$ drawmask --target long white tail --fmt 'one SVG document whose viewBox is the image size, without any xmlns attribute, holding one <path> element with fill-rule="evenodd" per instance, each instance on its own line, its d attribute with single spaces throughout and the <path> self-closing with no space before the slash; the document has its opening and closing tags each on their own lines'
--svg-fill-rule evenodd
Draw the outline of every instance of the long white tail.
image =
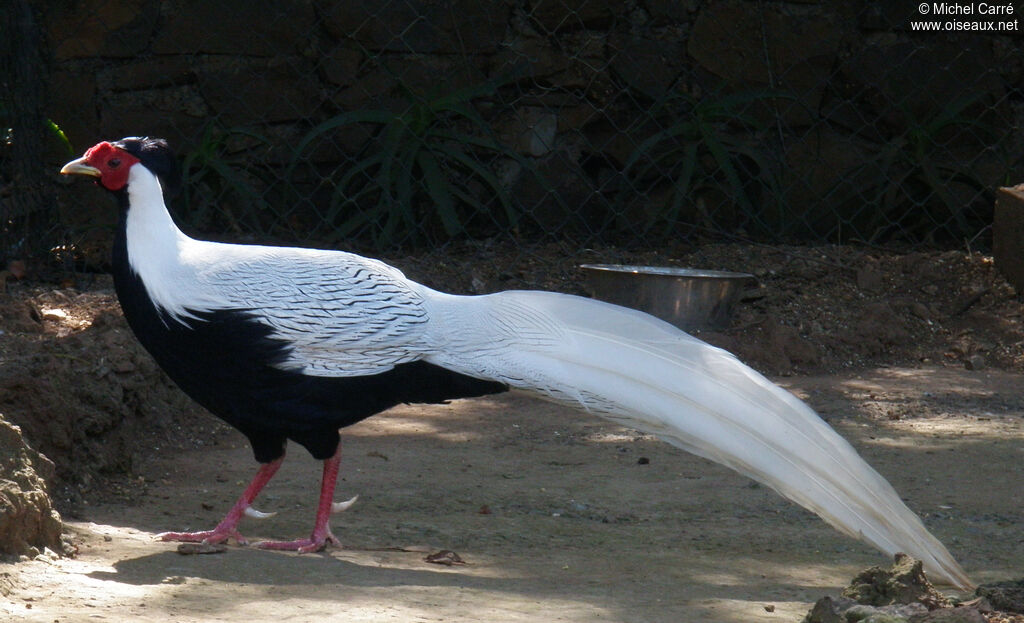
<svg viewBox="0 0 1024 623">
<path fill-rule="evenodd" d="M 973 584 L 946 549 L 901 500 L 890 484 L 860 457 L 851 445 L 828 426 L 811 408 L 723 350 L 713 347 L 648 314 L 575 296 L 538 292 L 515 291 L 479 297 L 456 297 L 427 290 L 436 345 L 431 361 L 471 375 L 495 379 L 598 414 L 628 427 L 655 434 L 668 443 L 727 466 L 770 487 L 813 512 L 844 533 L 864 540 L 890 555 L 900 551 L 922 560 L 931 577 L 965 589 Z"/>
</svg>

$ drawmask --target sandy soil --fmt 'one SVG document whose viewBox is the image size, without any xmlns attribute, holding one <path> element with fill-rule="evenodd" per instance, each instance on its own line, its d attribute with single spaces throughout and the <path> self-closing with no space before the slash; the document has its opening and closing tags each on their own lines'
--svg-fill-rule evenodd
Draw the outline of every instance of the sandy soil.
<svg viewBox="0 0 1024 623">
<path fill-rule="evenodd" d="M 346 547 L 308 556 L 232 546 L 220 554 L 186 556 L 153 537 L 159 531 L 212 528 L 252 474 L 255 465 L 241 436 L 217 427 L 201 449 L 155 450 L 138 459 L 128 488 L 140 491 L 135 501 L 85 501 L 69 524 L 79 548 L 78 557 L 0 565 L 0 614 L 12 621 L 418 621 L 715 622 L 798 621 L 818 597 L 838 590 L 862 567 L 890 562 L 879 553 L 834 531 L 815 517 L 746 479 L 652 439 L 524 396 L 506 396 L 433 407 L 399 407 L 347 430 L 338 500 L 359 493 L 359 502 L 333 522 Z M 1024 400 L 1020 374 L 992 369 L 977 371 L 921 365 L 782 379 L 785 385 L 810 402 L 882 472 L 979 583 L 1024 576 Z M 309 531 L 319 475 L 319 466 L 297 447 L 257 507 L 280 514 L 261 522 L 247 519 L 242 528 L 251 538 L 293 538 Z M 466 564 L 445 566 L 424 561 L 427 553 L 452 549 Z"/>
</svg>

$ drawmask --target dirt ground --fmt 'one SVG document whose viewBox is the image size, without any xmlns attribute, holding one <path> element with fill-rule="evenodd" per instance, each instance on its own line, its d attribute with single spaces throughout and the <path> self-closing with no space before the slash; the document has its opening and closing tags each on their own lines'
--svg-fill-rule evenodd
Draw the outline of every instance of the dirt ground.
<svg viewBox="0 0 1024 623">
<path fill-rule="evenodd" d="M 333 523 L 345 547 L 307 556 L 231 546 L 221 554 L 185 555 L 153 537 L 161 531 L 212 528 L 256 469 L 243 438 L 189 407 L 135 348 L 102 281 L 89 287 L 11 290 L 0 309 L 0 342 L 7 349 L 0 365 L 0 411 L 16 420 L 35 409 L 51 423 L 25 437 L 53 458 L 62 477 L 55 495 L 78 550 L 77 556 L 0 564 L 0 614 L 13 621 L 508 621 L 711 622 L 798 621 L 821 595 L 837 592 L 858 570 L 891 561 L 750 480 L 632 431 L 521 395 L 396 408 L 345 430 L 343 470 L 337 498 L 361 497 Z M 1021 303 L 982 255 L 937 253 L 906 260 L 860 254 L 845 269 L 764 251 L 766 293 L 739 310 L 735 330 L 705 337 L 767 355 L 754 362 L 812 405 L 888 479 L 979 583 L 1024 577 L 1024 397 L 1021 388 Z M 250 539 L 302 537 L 311 526 L 320 467 L 297 447 L 256 506 L 277 516 L 242 523 Z M 479 275 L 480 281 L 532 285 L 529 268 L 524 275 Z M 455 552 L 464 564 L 442 565 L 424 559 L 445 549 Z M 407 272 L 444 272 L 445 266 L 424 261 Z M 67 379 L 77 376 L 92 387 L 85 395 Z M 120 408 L 120 425 L 101 419 Z M 711 267 L 731 268 L 728 257 Z"/>
<path fill-rule="evenodd" d="M 231 546 L 224 554 L 183 556 L 153 536 L 162 530 L 212 527 L 250 476 L 253 465 L 244 441 L 233 433 L 219 434 L 214 447 L 156 455 L 138 471 L 148 490 L 139 502 L 90 505 L 69 525 L 79 544 L 79 557 L 8 565 L 5 578 L 13 590 L 0 611 L 19 621 L 131 620 L 136 621 L 555 621 L 716 622 L 797 621 L 817 598 L 842 586 L 861 568 L 889 561 L 747 479 L 646 437 L 524 397 L 513 396 L 432 407 L 401 407 L 348 429 L 339 499 L 359 494 L 359 501 L 333 523 L 346 548 L 303 556 Z M 1019 496 L 1024 487 L 1024 412 L 1017 374 L 928 368 L 887 368 L 854 375 L 793 378 L 788 385 L 815 405 L 900 491 L 979 583 L 1020 577 L 1024 568 L 1024 518 Z M 258 506 L 277 517 L 243 525 L 251 538 L 291 538 L 309 531 L 319 467 L 295 451 Z M 423 561 L 426 554 L 454 550 L 466 564 L 448 567 Z M 906 418 L 888 419 L 892 411 L 914 412 Z"/>
</svg>

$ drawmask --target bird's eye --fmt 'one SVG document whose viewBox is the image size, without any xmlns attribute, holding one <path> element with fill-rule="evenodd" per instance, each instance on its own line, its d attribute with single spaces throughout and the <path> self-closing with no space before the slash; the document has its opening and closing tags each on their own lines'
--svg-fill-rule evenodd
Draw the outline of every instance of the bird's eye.
<svg viewBox="0 0 1024 623">
<path fill-rule="evenodd" d="M 115 158 L 108 161 L 108 166 L 111 168 L 116 168 L 120 166 L 121 162 L 121 160 L 117 158 Z"/>
</svg>

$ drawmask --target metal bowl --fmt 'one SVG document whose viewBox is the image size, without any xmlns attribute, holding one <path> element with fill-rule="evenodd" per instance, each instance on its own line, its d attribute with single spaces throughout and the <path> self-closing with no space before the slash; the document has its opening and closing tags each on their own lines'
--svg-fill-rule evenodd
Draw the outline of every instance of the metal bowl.
<svg viewBox="0 0 1024 623">
<path fill-rule="evenodd" d="M 663 319 L 688 332 L 710 329 L 723 329 L 729 326 L 735 304 L 742 296 L 744 291 L 758 283 L 753 275 L 733 272 L 667 267 L 629 265 L 585 264 L 580 266 L 586 273 L 588 287 L 594 297 L 601 300 L 641 310 Z"/>
</svg>

